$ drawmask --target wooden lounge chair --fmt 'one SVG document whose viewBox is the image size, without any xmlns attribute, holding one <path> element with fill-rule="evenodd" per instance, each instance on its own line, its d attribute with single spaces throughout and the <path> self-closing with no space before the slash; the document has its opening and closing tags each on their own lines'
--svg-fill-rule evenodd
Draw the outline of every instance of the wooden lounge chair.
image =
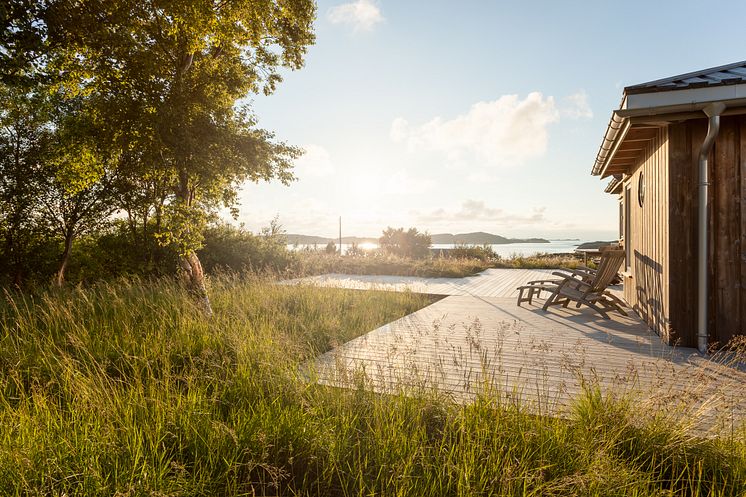
<svg viewBox="0 0 746 497">
<path fill-rule="evenodd" d="M 517 304 L 519 307 L 522 302 L 532 303 L 533 297 L 540 297 L 543 291 L 553 293 L 557 286 L 564 281 L 564 276 L 572 276 L 580 279 L 587 280 L 592 279 L 597 270 L 582 265 L 574 269 L 562 269 L 561 272 L 565 273 L 562 279 L 555 278 L 539 280 L 532 280 L 523 285 L 518 287 L 519 293 Z M 601 253 L 609 249 L 618 248 L 615 244 L 598 248 Z"/>
<path fill-rule="evenodd" d="M 554 293 L 559 284 L 563 282 L 565 277 L 570 277 L 577 278 L 581 280 L 587 279 L 591 279 L 595 273 L 595 270 L 582 266 L 573 270 L 561 270 L 563 278 L 555 278 L 539 280 L 532 280 L 517 288 L 519 292 L 517 303 L 519 305 L 524 302 L 531 304 L 534 297 L 541 297 L 542 292 Z M 557 272 L 553 272 L 553 275 L 557 275 Z"/>
<path fill-rule="evenodd" d="M 624 259 L 624 250 L 616 246 L 610 246 L 602 248 L 602 254 L 598 269 L 593 269 L 582 266 L 574 270 L 566 270 L 562 272 L 554 272 L 553 275 L 560 278 L 530 281 L 525 285 L 519 287 L 518 306 L 523 302 L 532 303 L 533 296 L 539 296 L 545 291 L 551 294 L 544 307 L 545 311 L 549 305 L 556 305 L 560 304 L 567 307 L 571 300 L 576 302 L 576 308 L 588 302 L 594 304 L 589 306 L 600 312 L 604 317 L 608 317 L 604 310 L 611 309 L 616 310 L 626 317 L 627 313 L 623 309 L 626 304 L 606 289 L 616 279 L 617 271 Z"/>
<path fill-rule="evenodd" d="M 603 252 L 598 268 L 594 273 L 580 272 L 580 278 L 574 274 L 570 275 L 560 272 L 556 272 L 552 274 L 561 278 L 544 305 L 542 310 L 547 310 L 550 305 L 562 305 L 566 307 L 570 302 L 575 302 L 577 307 L 585 305 L 593 309 L 606 319 L 611 319 L 606 311 L 615 310 L 626 316 L 620 300 L 608 292 L 607 288 L 614 279 L 620 266 L 624 262 L 625 253 L 624 249 L 608 249 Z"/>
</svg>

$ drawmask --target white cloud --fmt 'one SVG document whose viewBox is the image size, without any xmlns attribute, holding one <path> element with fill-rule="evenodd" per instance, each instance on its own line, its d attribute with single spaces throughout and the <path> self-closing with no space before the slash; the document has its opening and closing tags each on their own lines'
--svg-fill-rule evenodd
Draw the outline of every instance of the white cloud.
<svg viewBox="0 0 746 497">
<path fill-rule="evenodd" d="M 593 113 L 588 101 L 588 94 L 583 90 L 581 90 L 576 93 L 568 96 L 563 99 L 563 106 L 561 110 L 561 114 L 573 119 L 584 118 L 589 119 L 593 117 Z"/>
<path fill-rule="evenodd" d="M 378 6 L 371 0 L 358 0 L 353 2 L 342 4 L 334 7 L 330 9 L 327 16 L 330 22 L 334 24 L 344 24 L 350 26 L 355 31 L 370 31 L 378 24 L 385 20 Z"/>
<path fill-rule="evenodd" d="M 545 155 L 548 141 L 548 125 L 559 120 L 560 114 L 552 96 L 544 97 L 540 92 L 532 92 L 521 100 L 518 95 L 505 95 L 494 101 L 475 103 L 467 113 L 451 119 L 436 117 L 420 126 L 411 126 L 404 118 L 398 117 L 392 122 L 390 133 L 392 140 L 405 143 L 410 151 L 421 150 L 444 153 L 452 162 L 473 159 L 493 165 L 514 165 Z"/>
<path fill-rule="evenodd" d="M 303 147 L 305 153 L 295 161 L 295 175 L 301 180 L 308 176 L 317 177 L 328 176 L 334 172 L 334 166 L 329 153 L 324 147 L 314 144 L 308 144 Z"/>
</svg>

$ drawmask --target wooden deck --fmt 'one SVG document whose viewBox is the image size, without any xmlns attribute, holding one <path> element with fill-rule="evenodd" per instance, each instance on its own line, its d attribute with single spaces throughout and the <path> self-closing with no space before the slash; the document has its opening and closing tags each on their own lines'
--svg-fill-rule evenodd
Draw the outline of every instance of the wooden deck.
<svg viewBox="0 0 746 497">
<path fill-rule="evenodd" d="M 651 404 L 658 410 L 697 410 L 697 416 L 711 426 L 727 424 L 746 419 L 746 400 L 743 395 L 746 384 L 746 372 L 708 360 L 693 349 L 668 347 L 633 314 L 626 318 L 617 314 L 610 320 L 604 320 L 587 309 L 553 307 L 547 313 L 541 310 L 542 301 L 520 307 L 515 304 L 515 288 L 529 279 L 540 279 L 552 271 L 503 270 L 495 269 L 458 282 L 441 279 L 378 277 L 354 277 L 331 275 L 313 280 L 316 284 L 361 288 L 408 289 L 449 296 L 406 317 L 385 325 L 322 356 L 313 364 L 311 374 L 318 382 L 338 386 L 360 385 L 361 380 L 377 391 L 436 391 L 460 402 L 469 401 L 482 392 L 511 401 L 517 401 L 545 413 L 563 412 L 586 385 L 597 385 L 606 393 L 634 395 L 636 401 Z"/>
<path fill-rule="evenodd" d="M 463 278 L 431 278 L 400 276 L 359 275 L 329 274 L 289 281 L 289 283 L 305 283 L 326 286 L 356 289 L 373 289 L 393 291 L 401 291 L 410 290 L 417 293 L 424 293 L 436 295 L 451 295 L 489 297 L 513 297 L 517 296 L 516 288 L 527 281 L 550 278 L 554 270 L 502 269 L 488 269 L 478 274 Z"/>
</svg>

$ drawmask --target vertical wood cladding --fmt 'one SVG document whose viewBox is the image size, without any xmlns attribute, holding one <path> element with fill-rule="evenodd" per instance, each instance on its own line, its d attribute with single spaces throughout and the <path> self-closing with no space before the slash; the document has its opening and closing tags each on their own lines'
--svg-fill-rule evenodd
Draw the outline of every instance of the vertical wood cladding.
<svg viewBox="0 0 746 497">
<path fill-rule="evenodd" d="M 735 335 L 744 334 L 743 322 L 746 317 L 746 208 L 744 201 L 746 191 L 746 116 L 727 116 L 721 118 L 721 128 L 709 161 L 711 208 L 709 239 L 710 245 L 710 287 L 709 324 L 711 343 L 725 344 Z M 707 119 L 697 119 L 669 125 L 670 190 L 669 195 L 670 229 L 670 321 L 671 335 L 679 339 L 682 345 L 696 346 L 697 308 L 697 253 L 698 155 L 707 130 Z"/>
<path fill-rule="evenodd" d="M 666 128 L 660 128 L 655 138 L 648 142 L 639 163 L 625 180 L 625 191 L 628 186 L 631 190 L 629 211 L 630 221 L 630 233 L 625 235 L 625 243 L 629 245 L 630 260 L 626 264 L 631 270 L 631 277 L 625 278 L 624 292 L 626 300 L 649 326 L 667 342 L 669 342 L 668 312 L 669 308 L 669 253 L 668 166 L 668 132 Z M 639 202 L 640 175 L 644 176 L 645 192 L 644 201 L 641 206 Z"/>
</svg>

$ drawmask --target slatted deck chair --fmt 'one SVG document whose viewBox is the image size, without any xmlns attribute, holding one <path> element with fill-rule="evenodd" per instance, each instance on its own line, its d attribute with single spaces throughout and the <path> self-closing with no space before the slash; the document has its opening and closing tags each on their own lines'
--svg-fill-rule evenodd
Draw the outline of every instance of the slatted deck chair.
<svg viewBox="0 0 746 497">
<path fill-rule="evenodd" d="M 519 291 L 517 306 L 524 302 L 532 303 L 533 297 L 541 297 L 542 292 L 554 293 L 558 285 L 564 282 L 567 277 L 573 277 L 587 282 L 591 282 L 597 273 L 597 269 L 593 269 L 582 265 L 572 270 L 561 270 L 562 274 L 562 278 L 558 279 L 556 278 L 530 281 L 516 289 Z M 603 296 L 603 300 L 608 302 L 606 307 L 612 307 L 626 317 L 628 315 L 624 310 L 627 304 L 607 289 Z M 606 252 L 613 250 L 622 250 L 616 243 L 600 248 L 602 261 Z M 564 283 L 567 285 L 577 286 L 572 281 Z M 564 301 L 564 306 L 567 307 L 569 301 Z M 581 303 L 577 303 L 577 307 L 580 307 Z"/>
<path fill-rule="evenodd" d="M 518 307 L 524 302 L 532 304 L 534 297 L 541 297 L 542 292 L 547 292 L 551 294 L 555 292 L 559 284 L 564 282 L 564 276 L 576 278 L 580 280 L 593 278 L 592 273 L 586 273 L 579 269 L 563 273 L 563 278 L 557 278 L 538 280 L 532 280 L 523 285 L 516 288 L 519 292 L 517 302 Z M 552 274 L 556 275 L 557 271 Z"/>
<path fill-rule="evenodd" d="M 607 288 L 615 277 L 620 266 L 624 260 L 625 254 L 624 249 L 615 249 L 604 250 L 597 270 L 593 273 L 583 272 L 581 277 L 560 272 L 554 272 L 553 275 L 561 278 L 550 296 L 546 301 L 543 307 L 545 311 L 552 305 L 562 305 L 566 307 L 571 302 L 576 303 L 576 307 L 583 305 L 590 307 L 606 319 L 611 319 L 606 311 L 615 310 L 626 316 L 620 304 L 621 301 L 607 292 Z"/>
<path fill-rule="evenodd" d="M 525 284 L 516 288 L 519 292 L 517 303 L 518 307 L 523 301 L 532 304 L 533 297 L 540 297 L 543 291 L 553 293 L 556 288 L 564 280 L 564 276 L 561 280 L 556 278 L 529 281 Z M 565 276 L 569 275 L 584 280 L 590 280 L 597 270 L 582 265 L 574 269 L 561 269 L 562 273 L 567 273 Z M 605 247 L 600 248 L 601 252 L 614 246 L 610 245 Z"/>
</svg>

